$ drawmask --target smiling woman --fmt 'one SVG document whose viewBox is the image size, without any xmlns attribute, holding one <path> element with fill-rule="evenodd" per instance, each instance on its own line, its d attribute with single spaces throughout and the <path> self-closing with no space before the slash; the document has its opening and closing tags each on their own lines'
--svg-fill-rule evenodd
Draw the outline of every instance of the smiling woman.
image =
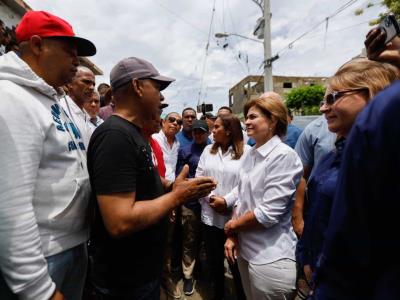
<svg viewBox="0 0 400 300">
<path fill-rule="evenodd" d="M 229 194 L 225 195 L 224 200 L 229 205 L 237 204 L 233 217 L 225 225 L 225 232 L 229 237 L 225 244 L 225 255 L 232 264 L 237 260 L 244 290 L 247 299 L 291 299 L 295 290 L 296 271 L 295 254 L 296 238 L 290 222 L 290 213 L 296 188 L 302 174 L 302 167 L 300 159 L 294 150 L 282 142 L 281 138 L 285 135 L 287 127 L 287 110 L 282 101 L 273 97 L 265 97 L 248 101 L 243 109 L 246 119 L 245 123 L 248 135 L 254 139 L 256 143 L 254 147 L 243 155 L 238 173 L 238 184 Z"/>
<path fill-rule="evenodd" d="M 383 89 L 399 77 L 398 69 L 391 65 L 372 61 L 365 59 L 355 59 L 343 65 L 330 80 L 325 98 L 320 109 L 327 119 L 329 130 L 338 134 L 338 138 L 335 144 L 336 149 L 321 160 L 309 182 L 307 192 L 309 207 L 308 213 L 305 223 L 303 234 L 298 244 L 298 260 L 303 269 L 307 279 L 311 281 L 324 241 L 325 233 L 328 227 L 332 205 L 336 189 L 336 184 L 341 163 L 343 150 L 346 142 L 346 138 L 350 131 L 357 116 L 379 91 Z"/>
<path fill-rule="evenodd" d="M 341 136 L 346 136 L 350 130 L 353 123 L 357 115 L 365 106 L 379 91 L 383 89 L 398 77 L 398 70 L 391 65 L 372 61 L 365 59 L 355 59 L 343 65 L 330 80 L 325 98 L 321 105 L 320 111 L 325 114 L 328 124 L 329 130 L 336 133 Z"/>
</svg>

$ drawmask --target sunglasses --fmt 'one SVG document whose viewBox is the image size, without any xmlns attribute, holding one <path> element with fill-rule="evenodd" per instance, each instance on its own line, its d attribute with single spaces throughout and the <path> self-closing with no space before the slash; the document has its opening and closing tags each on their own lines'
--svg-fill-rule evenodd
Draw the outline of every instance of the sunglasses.
<svg viewBox="0 0 400 300">
<path fill-rule="evenodd" d="M 172 123 L 176 122 L 178 125 L 182 125 L 183 121 L 180 119 L 170 116 L 169 118 L 168 116 L 168 120 L 171 124 Z"/>
<path fill-rule="evenodd" d="M 328 94 L 324 97 L 324 99 L 320 104 L 320 106 L 327 105 L 332 105 L 342 97 L 347 94 L 352 92 L 367 91 L 368 91 L 368 88 L 356 88 L 354 89 L 350 89 L 339 91 L 334 91 Z"/>
</svg>

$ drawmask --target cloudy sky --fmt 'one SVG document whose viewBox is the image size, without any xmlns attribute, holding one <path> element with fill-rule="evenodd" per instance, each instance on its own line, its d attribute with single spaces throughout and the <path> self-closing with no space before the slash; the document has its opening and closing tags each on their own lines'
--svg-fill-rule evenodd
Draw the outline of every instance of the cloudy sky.
<svg viewBox="0 0 400 300">
<path fill-rule="evenodd" d="M 73 26 L 76 34 L 89 39 L 94 42 L 98 50 L 92 61 L 102 69 L 105 75 L 96 77 L 97 83 L 109 81 L 108 76 L 111 69 L 121 58 L 132 56 L 137 56 L 151 61 L 161 73 L 178 79 L 164 93 L 170 106 L 166 111 L 181 111 L 184 106 L 195 106 L 199 102 L 213 103 L 215 108 L 228 104 L 228 89 L 248 75 L 257 75 L 262 73 L 260 66 L 263 59 L 263 44 L 233 36 L 223 39 L 218 39 L 213 36 L 218 32 L 234 33 L 254 38 L 252 34 L 256 21 L 262 14 L 260 8 L 250 0 L 215 0 L 215 10 L 213 15 L 214 0 L 71 0 L 65 1 L 43 0 L 25 0 L 34 10 L 46 10 L 68 20 Z M 385 9 L 378 4 L 378 0 L 360 0 L 333 18 L 329 19 L 327 32 L 325 23 L 315 27 L 349 0 L 271 0 L 272 53 L 280 53 L 280 57 L 273 65 L 273 75 L 324 76 L 329 76 L 345 61 L 360 53 L 365 36 L 369 29 L 368 21 L 377 17 Z M 365 10 L 361 16 L 355 16 L 354 11 L 360 8 L 365 8 L 369 2 L 376 3 L 374 7 Z M 309 30 L 312 31 L 289 48 L 287 46 L 300 35 Z M 206 57 L 206 47 L 209 39 L 209 45 Z"/>
</svg>

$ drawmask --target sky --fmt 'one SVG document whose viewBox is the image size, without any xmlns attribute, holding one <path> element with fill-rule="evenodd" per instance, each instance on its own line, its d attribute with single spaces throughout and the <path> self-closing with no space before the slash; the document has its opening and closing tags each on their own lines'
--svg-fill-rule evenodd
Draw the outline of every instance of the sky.
<svg viewBox="0 0 400 300">
<path fill-rule="evenodd" d="M 176 111 L 181 112 L 184 107 L 190 106 L 194 107 L 199 103 L 213 103 L 215 112 L 221 105 L 228 105 L 228 97 L 229 89 L 248 75 L 262 75 L 263 44 L 235 36 L 219 39 L 213 35 L 220 32 L 233 33 L 256 39 L 252 32 L 257 20 L 263 14 L 258 6 L 250 0 L 79 0 L 58 1 L 52 0 L 25 0 L 34 10 L 46 10 L 70 22 L 76 34 L 92 41 L 97 46 L 97 54 L 90 58 L 105 74 L 96 78 L 96 83 L 109 82 L 109 74 L 113 66 L 124 57 L 136 56 L 150 61 L 162 74 L 177 79 L 163 93 L 169 106 L 164 112 Z M 359 0 L 339 14 L 329 19 L 327 27 L 325 22 L 316 26 L 349 0 L 271 0 L 271 10 L 272 54 L 279 53 L 280 58 L 273 63 L 273 75 L 302 76 L 330 76 L 345 62 L 361 52 L 365 36 L 370 29 L 368 22 L 386 10 L 375 0 Z M 291 42 L 307 31 L 312 31 L 289 47 Z M 354 11 L 364 7 L 364 14 L 356 16 Z M 373 7 L 365 9 L 369 2 L 376 3 Z"/>
</svg>

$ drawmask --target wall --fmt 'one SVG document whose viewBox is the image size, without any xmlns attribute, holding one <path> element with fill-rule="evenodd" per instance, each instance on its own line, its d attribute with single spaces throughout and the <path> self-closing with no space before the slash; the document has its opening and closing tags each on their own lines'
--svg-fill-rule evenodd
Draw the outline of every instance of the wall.
<svg viewBox="0 0 400 300">
<path fill-rule="evenodd" d="M 243 79 L 229 90 L 229 105 L 232 109 L 235 114 L 240 114 L 243 110 L 244 103 L 254 97 L 261 95 L 264 91 L 263 76 L 255 75 L 257 76 L 252 75 L 246 77 Z M 286 93 L 287 93 L 292 89 L 300 86 L 309 85 L 326 85 L 327 81 L 327 77 L 299 76 L 273 76 L 273 91 L 279 94 L 284 98 Z"/>
</svg>

